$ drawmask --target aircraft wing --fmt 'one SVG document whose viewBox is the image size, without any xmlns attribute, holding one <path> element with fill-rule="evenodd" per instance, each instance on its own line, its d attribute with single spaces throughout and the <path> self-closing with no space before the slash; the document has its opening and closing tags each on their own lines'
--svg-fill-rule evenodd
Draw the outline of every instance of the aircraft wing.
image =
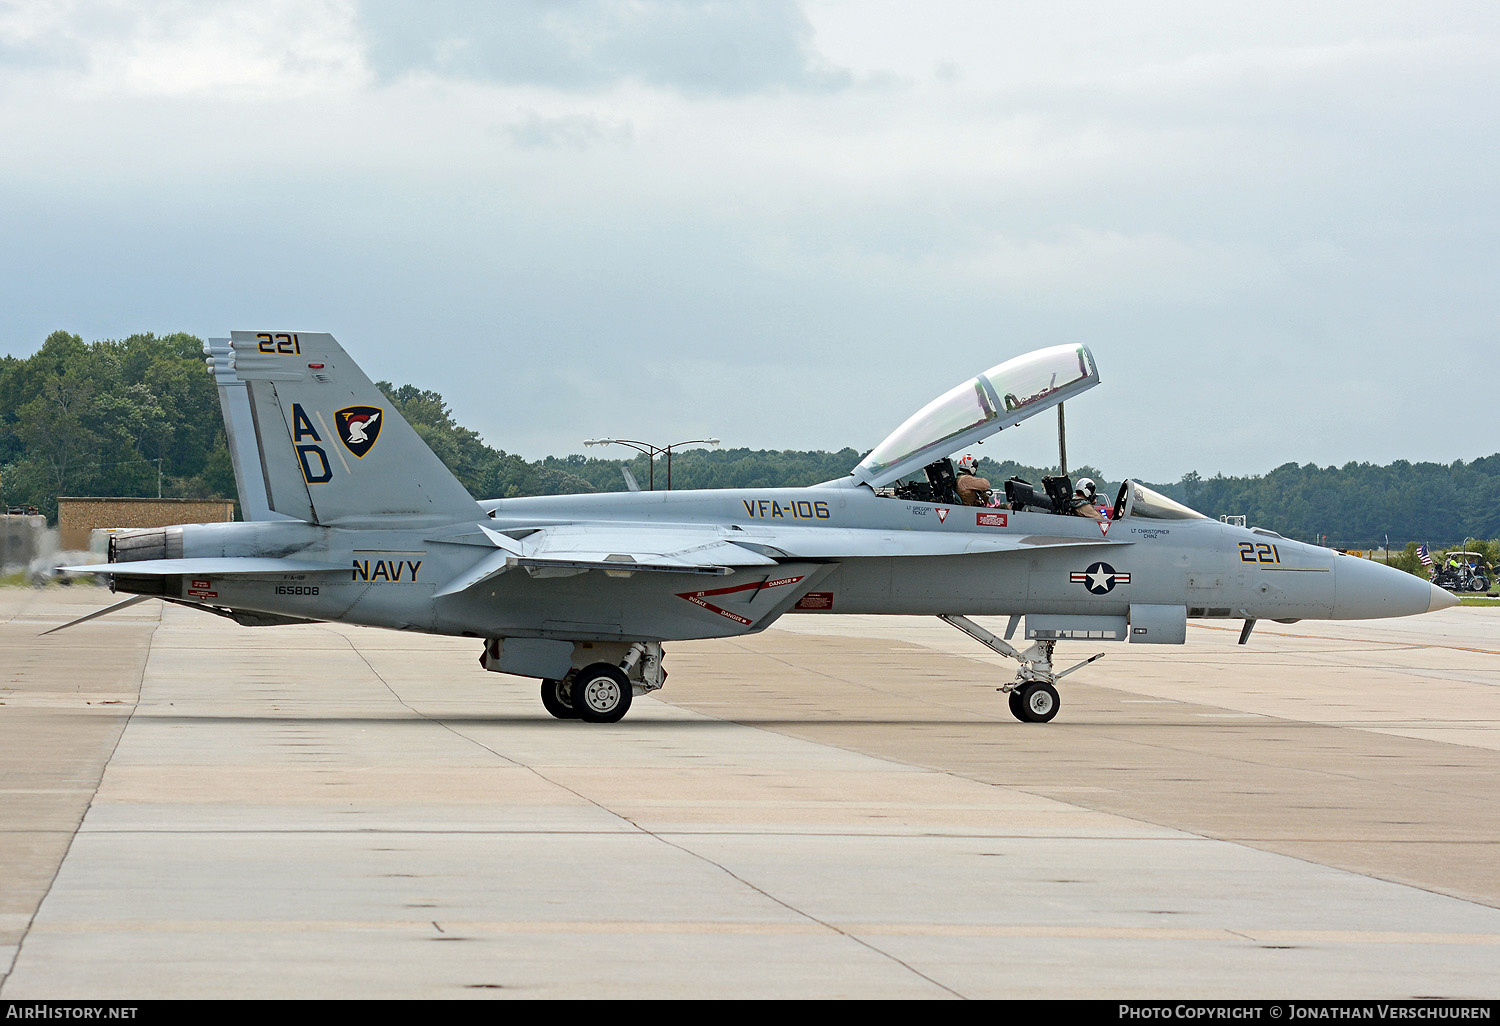
<svg viewBox="0 0 1500 1026">
<path fill-rule="evenodd" d="M 288 558 L 262 557 L 218 557 L 214 558 L 145 560 L 62 567 L 57 569 L 73 572 L 135 576 L 187 575 L 205 577 L 254 576 L 277 575 L 288 573 L 349 572 L 349 565 Z"/>
<path fill-rule="evenodd" d="M 510 569 L 523 568 L 534 577 L 564 576 L 597 569 L 616 574 L 651 572 L 727 575 L 737 568 L 776 565 L 778 559 L 735 543 L 734 531 L 718 525 L 627 523 L 612 524 L 595 522 L 496 532 L 487 527 L 481 528 L 497 550 L 438 590 L 436 597 L 455 595 Z"/>
<path fill-rule="evenodd" d="M 965 533 L 946 534 L 942 532 L 885 530 L 873 528 L 847 528 L 750 525 L 734 533 L 739 544 L 778 558 L 835 559 L 877 556 L 885 557 L 961 555 L 984 553 L 1029 552 L 1045 548 L 1098 548 L 1134 544 L 1130 541 L 1041 534 L 997 533 L 988 537 Z"/>
<path fill-rule="evenodd" d="M 480 528 L 497 549 L 437 590 L 436 597 L 456 595 L 511 569 L 523 568 L 534 577 L 564 576 L 596 569 L 619 575 L 641 572 L 654 572 L 725 575 L 742 568 L 773 566 L 791 560 L 829 560 L 863 557 L 933 556 L 1004 552 L 1024 553 L 1042 548 L 1069 547 L 1094 548 L 1132 544 L 1127 541 L 1033 534 L 998 534 L 981 538 L 971 534 L 830 527 L 752 526 L 593 522 L 496 531 L 487 527 Z"/>
</svg>

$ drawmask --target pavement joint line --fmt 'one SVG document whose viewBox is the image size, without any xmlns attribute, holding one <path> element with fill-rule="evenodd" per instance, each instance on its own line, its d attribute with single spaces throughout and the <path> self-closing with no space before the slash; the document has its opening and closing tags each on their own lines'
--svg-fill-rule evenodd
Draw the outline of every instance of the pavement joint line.
<svg viewBox="0 0 1500 1026">
<path fill-rule="evenodd" d="M 3 622 L 0 622 L 0 626 L 6 626 L 14 622 L 17 616 L 21 614 L 27 607 L 28 603 L 20 603 Z"/>
<path fill-rule="evenodd" d="M 1212 927 L 1104 925 L 1062 925 L 1053 923 L 893 922 L 838 921 L 838 933 L 896 937 L 941 936 L 995 938 L 1068 938 L 1118 940 L 1154 939 L 1196 941 L 1236 938 L 1253 944 L 1280 943 L 1378 945 L 1430 945 L 1500 947 L 1500 933 L 1347 929 L 1268 928 L 1259 930 Z M 788 921 L 662 920 L 445 920 L 439 931 L 505 934 L 529 933 L 670 934 L 764 934 L 817 936 L 827 932 L 821 924 Z M 53 922 L 38 926 L 38 933 L 66 935 L 111 930 L 157 933 L 234 932 L 238 933 L 297 932 L 426 932 L 436 921 L 251 919 L 145 920 L 108 919 Z"/>
<path fill-rule="evenodd" d="M 246 835 L 271 837 L 320 835 L 339 836 L 366 834 L 389 836 L 574 836 L 627 837 L 632 835 L 623 831 L 550 829 L 540 830 L 469 829 L 417 829 L 397 827 L 326 829 L 213 829 L 191 830 L 173 829 L 151 830 L 101 829 L 89 831 L 90 836 L 233 836 Z M 1055 835 L 1036 833 L 912 833 L 893 831 L 757 831 L 754 836 L 776 838 L 826 838 L 914 840 L 965 840 L 977 842 L 1016 841 L 1046 841 Z M 1066 834 L 1066 840 L 1087 842 L 1206 843 L 1219 840 L 1167 827 L 1153 827 L 1170 833 L 1150 836 Z M 669 830 L 649 831 L 637 828 L 643 834 L 661 840 L 672 837 L 713 838 L 739 838 L 745 836 L 745 831 L 723 830 Z M 1494 843 L 1490 842 L 1414 842 L 1410 843 Z M 1335 843 L 1330 839 L 1311 839 L 1316 843 Z"/>
<path fill-rule="evenodd" d="M 165 621 L 159 616 L 146 642 L 146 649 L 141 659 L 139 675 L 136 686 L 136 699 L 118 732 L 85 808 L 70 833 L 69 841 L 54 868 L 45 890 L 30 914 L 17 942 L 10 949 L 11 957 L 0 972 L 0 997 L 4 996 L 5 986 L 35 926 L 36 917 L 46 903 L 79 834 L 84 831 L 84 826 L 98 796 L 98 789 L 136 711 L 156 636 Z M 55 830 L 47 832 L 54 834 L 61 832 Z"/>
</svg>

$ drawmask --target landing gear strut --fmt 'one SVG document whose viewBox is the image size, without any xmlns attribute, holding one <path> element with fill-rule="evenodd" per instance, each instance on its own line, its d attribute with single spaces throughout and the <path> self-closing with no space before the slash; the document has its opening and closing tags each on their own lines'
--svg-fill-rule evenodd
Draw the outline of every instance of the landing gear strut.
<svg viewBox="0 0 1500 1026">
<path fill-rule="evenodd" d="M 1099 653 L 1059 673 L 1053 671 L 1051 662 L 1056 640 L 1038 640 L 1024 652 L 960 615 L 939 615 L 941 619 L 997 653 L 1016 660 L 1021 664 L 1015 681 L 1000 686 L 997 690 L 1008 695 L 1010 711 L 1021 722 L 1050 722 L 1056 715 L 1061 703 L 1054 683 L 1068 674 L 1103 657 L 1104 653 Z"/>
</svg>

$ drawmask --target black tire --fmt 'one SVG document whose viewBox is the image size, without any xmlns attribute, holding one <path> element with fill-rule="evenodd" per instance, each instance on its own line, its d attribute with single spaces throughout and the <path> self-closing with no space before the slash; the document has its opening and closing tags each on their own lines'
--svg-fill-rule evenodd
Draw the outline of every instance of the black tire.
<svg viewBox="0 0 1500 1026">
<path fill-rule="evenodd" d="M 1008 697 L 1009 707 L 1012 714 L 1016 719 L 1026 722 L 1027 720 L 1021 698 L 1021 689 L 1017 689 L 1009 692 Z"/>
<path fill-rule="evenodd" d="M 1051 721 L 1057 714 L 1060 702 L 1056 689 L 1050 684 L 1043 682 L 1031 682 L 1020 689 L 1020 718 L 1025 722 L 1045 723 Z"/>
<path fill-rule="evenodd" d="M 572 702 L 579 718 L 586 722 L 597 723 L 610 723 L 619 721 L 629 709 L 634 691 L 624 672 L 617 667 L 606 663 L 597 663 L 586 667 L 574 676 L 571 691 Z"/>
<path fill-rule="evenodd" d="M 1489 587 L 1490 583 L 1488 579 L 1482 576 L 1476 576 L 1471 579 L 1470 586 L 1472 591 L 1478 593 L 1487 591 Z"/>
<path fill-rule="evenodd" d="M 541 697 L 543 705 L 552 716 L 559 719 L 579 719 L 579 713 L 572 705 L 570 696 L 571 684 L 568 680 L 543 679 L 541 686 Z"/>
</svg>

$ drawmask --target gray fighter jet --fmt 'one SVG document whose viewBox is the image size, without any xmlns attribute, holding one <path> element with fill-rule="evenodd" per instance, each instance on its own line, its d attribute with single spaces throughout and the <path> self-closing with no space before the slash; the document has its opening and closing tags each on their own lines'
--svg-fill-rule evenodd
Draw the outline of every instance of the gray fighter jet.
<svg viewBox="0 0 1500 1026">
<path fill-rule="evenodd" d="M 787 613 L 935 615 L 1021 665 L 1015 680 L 999 686 L 1017 719 L 1045 723 L 1058 713 L 1057 681 L 1100 655 L 1058 672 L 1052 660 L 1059 640 L 1182 644 L 1190 618 L 1243 620 L 1242 644 L 1257 620 L 1348 619 L 1412 615 L 1454 605 L 1455 597 L 1409 574 L 1325 548 L 1210 519 L 1130 479 L 1098 517 L 1074 515 L 1073 483 L 1059 476 L 1036 485 L 1013 479 L 977 506 L 959 502 L 951 455 L 1076 396 L 1100 381 L 1089 349 L 1062 345 L 1014 358 L 958 385 L 911 416 L 842 479 L 810 487 L 649 492 L 475 500 L 329 334 L 239 332 L 209 343 L 207 362 L 218 383 L 245 522 L 117 531 L 105 566 L 68 568 L 107 574 L 114 590 L 132 595 L 109 610 L 152 597 L 200 608 L 250 626 L 334 621 L 481 639 L 484 669 L 540 679 L 543 704 L 556 717 L 613 723 L 626 713 L 633 697 L 664 685 L 663 644 L 759 632 Z M 1010 617 L 1003 639 L 967 619 L 973 615 Z M 1024 650 L 1009 644 L 1024 617 Z"/>
</svg>

